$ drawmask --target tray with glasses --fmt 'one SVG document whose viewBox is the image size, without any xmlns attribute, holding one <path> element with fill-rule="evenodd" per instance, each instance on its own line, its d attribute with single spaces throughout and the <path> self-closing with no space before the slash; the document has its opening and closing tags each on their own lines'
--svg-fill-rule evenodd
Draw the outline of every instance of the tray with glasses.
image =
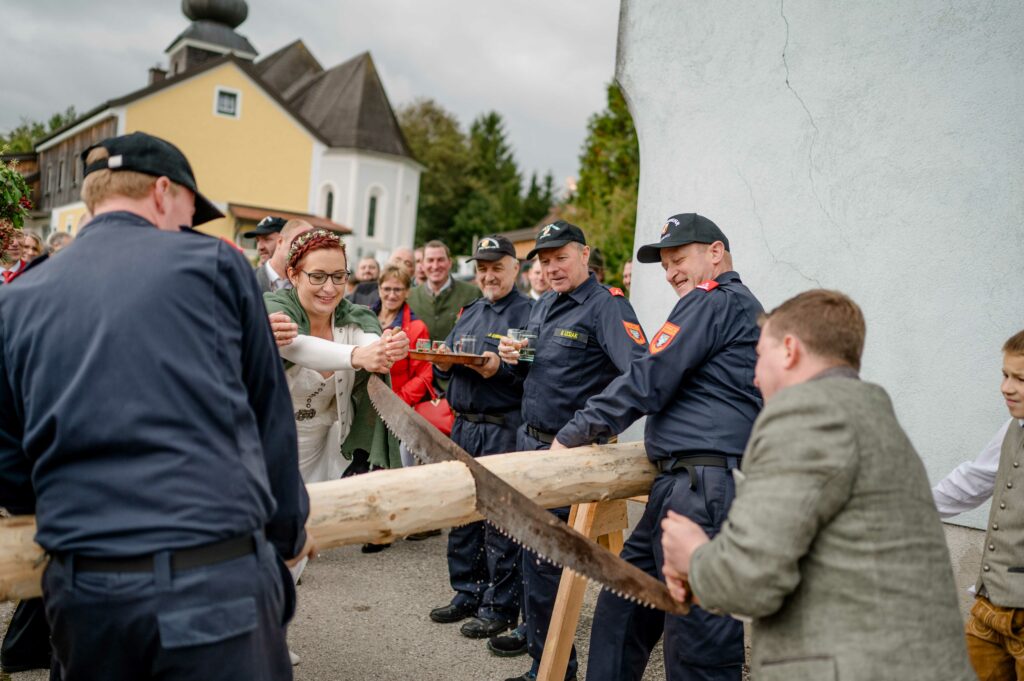
<svg viewBox="0 0 1024 681">
<path fill-rule="evenodd" d="M 425 339 L 418 341 L 415 350 L 411 350 L 408 356 L 412 359 L 429 361 L 433 363 L 440 362 L 454 364 L 481 366 L 487 362 L 487 358 L 474 352 L 476 348 L 476 337 L 464 335 L 455 343 L 454 352 L 445 347 L 443 341 L 432 341 Z"/>
</svg>

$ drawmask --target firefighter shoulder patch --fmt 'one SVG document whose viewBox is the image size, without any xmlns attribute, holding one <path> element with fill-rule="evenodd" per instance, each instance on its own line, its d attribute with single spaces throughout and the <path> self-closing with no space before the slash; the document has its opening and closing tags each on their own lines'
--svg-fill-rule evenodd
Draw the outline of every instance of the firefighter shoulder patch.
<svg viewBox="0 0 1024 681">
<path fill-rule="evenodd" d="M 650 353 L 656 354 L 668 347 L 673 341 L 680 329 L 677 325 L 666 322 L 653 337 L 650 346 Z"/>
<path fill-rule="evenodd" d="M 719 286 L 718 282 L 708 279 L 710 280 L 704 280 L 694 288 L 700 289 L 706 292 L 709 292 Z"/>
<path fill-rule="evenodd" d="M 646 345 L 646 340 L 641 327 L 639 324 L 623 321 L 623 324 L 628 335 L 633 341 L 642 346 Z"/>
<path fill-rule="evenodd" d="M 625 295 L 622 289 L 617 287 L 608 287 L 608 291 L 610 292 L 612 296 L 625 297 Z"/>
</svg>

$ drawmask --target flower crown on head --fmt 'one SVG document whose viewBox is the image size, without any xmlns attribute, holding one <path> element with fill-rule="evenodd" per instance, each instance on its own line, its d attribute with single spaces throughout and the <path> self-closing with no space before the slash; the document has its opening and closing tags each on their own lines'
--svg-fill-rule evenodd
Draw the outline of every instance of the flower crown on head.
<svg viewBox="0 0 1024 681">
<path fill-rule="evenodd" d="M 315 228 L 306 231 L 297 236 L 292 242 L 288 254 L 288 261 L 291 262 L 295 255 L 313 239 L 327 239 L 335 242 L 340 245 L 341 241 L 340 237 L 336 234 L 324 228 Z"/>
</svg>

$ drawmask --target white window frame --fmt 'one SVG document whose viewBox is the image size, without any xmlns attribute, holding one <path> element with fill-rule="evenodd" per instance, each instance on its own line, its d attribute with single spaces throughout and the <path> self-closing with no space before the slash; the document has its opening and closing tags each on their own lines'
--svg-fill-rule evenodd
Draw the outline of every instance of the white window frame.
<svg viewBox="0 0 1024 681">
<path fill-rule="evenodd" d="M 240 119 L 242 112 L 242 92 L 236 89 L 224 86 L 216 86 L 213 101 L 213 113 L 216 117 L 232 119 Z M 221 94 L 229 94 L 235 96 L 236 105 L 235 114 L 230 114 L 224 113 L 219 110 L 219 101 Z"/>
<path fill-rule="evenodd" d="M 373 184 L 368 188 L 365 201 L 366 213 L 364 219 L 363 233 L 365 238 L 378 242 L 382 241 L 381 231 L 384 221 L 385 202 L 387 194 L 386 189 L 382 186 L 378 184 Z M 369 207 L 371 198 L 377 198 L 374 225 L 374 233 L 371 237 L 369 233 Z"/>
</svg>

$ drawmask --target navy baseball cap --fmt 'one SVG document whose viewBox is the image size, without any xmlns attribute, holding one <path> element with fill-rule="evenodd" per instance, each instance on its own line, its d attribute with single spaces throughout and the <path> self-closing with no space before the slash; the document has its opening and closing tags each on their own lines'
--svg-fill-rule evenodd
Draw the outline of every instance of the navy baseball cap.
<svg viewBox="0 0 1024 681">
<path fill-rule="evenodd" d="M 661 261 L 660 250 L 665 248 L 680 246 L 692 243 L 712 244 L 716 241 L 722 241 L 726 251 L 731 251 L 728 239 L 717 225 L 707 218 L 695 213 L 674 215 L 668 219 L 662 229 L 659 242 L 641 246 L 637 253 L 637 259 L 642 263 L 656 263 Z"/>
<path fill-rule="evenodd" d="M 504 237 L 499 235 L 491 235 L 481 239 L 478 243 L 474 254 L 469 260 L 495 261 L 506 256 L 517 257 L 514 246 L 511 241 Z"/>
<path fill-rule="evenodd" d="M 195 196 L 195 209 L 192 227 L 225 216 L 208 199 L 199 192 L 191 166 L 182 152 L 172 144 L 160 138 L 141 132 L 136 132 L 126 135 L 109 138 L 91 146 L 81 153 L 81 157 L 84 167 L 84 177 L 95 171 L 107 169 L 114 171 L 129 170 L 157 177 L 164 177 L 192 191 Z M 98 147 L 105 148 L 109 154 L 107 158 L 85 165 L 89 152 Z"/>
<path fill-rule="evenodd" d="M 287 221 L 282 218 L 269 215 L 260 220 L 255 229 L 243 233 L 242 236 L 246 238 L 253 238 L 281 232 Z"/>
<path fill-rule="evenodd" d="M 540 250 L 556 248 L 575 242 L 586 246 L 586 241 L 583 231 L 577 226 L 563 220 L 559 220 L 542 228 L 536 238 L 535 247 L 527 255 L 527 259 L 532 259 Z"/>
</svg>

